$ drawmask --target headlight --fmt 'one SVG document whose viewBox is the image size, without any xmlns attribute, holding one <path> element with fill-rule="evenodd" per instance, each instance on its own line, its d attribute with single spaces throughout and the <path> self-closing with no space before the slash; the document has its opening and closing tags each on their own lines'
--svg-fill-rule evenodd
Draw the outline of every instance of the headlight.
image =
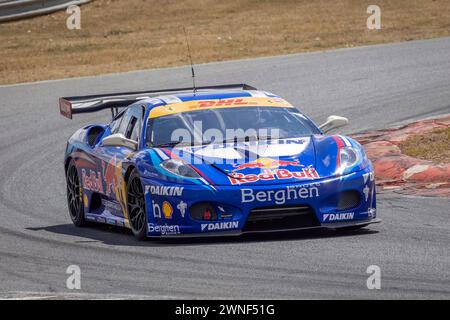
<svg viewBox="0 0 450 320">
<path fill-rule="evenodd" d="M 340 166 L 341 168 L 345 168 L 352 167 L 359 163 L 361 159 L 359 151 L 358 151 L 351 147 L 345 147 L 340 149 Z"/>
<path fill-rule="evenodd" d="M 191 165 L 180 159 L 169 159 L 164 161 L 160 164 L 165 170 L 166 170 L 176 175 L 189 178 L 200 178 L 200 175 L 193 169 Z"/>
<path fill-rule="evenodd" d="M 362 170 L 365 162 L 365 156 L 362 150 L 352 147 L 344 147 L 340 149 L 339 156 L 339 165 L 336 173 L 339 175 L 344 175 L 354 171 Z"/>
</svg>

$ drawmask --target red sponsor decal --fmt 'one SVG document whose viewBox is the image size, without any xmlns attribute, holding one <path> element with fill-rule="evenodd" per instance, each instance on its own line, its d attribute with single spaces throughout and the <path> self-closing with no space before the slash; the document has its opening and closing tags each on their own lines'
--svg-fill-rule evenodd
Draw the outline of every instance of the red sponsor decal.
<svg viewBox="0 0 450 320">
<path fill-rule="evenodd" d="M 205 107 L 224 106 L 243 105 L 248 104 L 249 103 L 243 100 L 245 99 L 222 99 L 218 100 L 207 100 L 199 101 L 197 108 L 198 107 Z"/>
<path fill-rule="evenodd" d="M 232 185 L 236 185 L 248 183 L 253 183 L 259 181 L 277 180 L 296 179 L 316 179 L 320 177 L 314 168 L 305 168 L 300 171 L 291 171 L 287 169 L 266 170 L 262 173 L 256 174 L 249 174 L 235 173 L 228 177 Z"/>
<path fill-rule="evenodd" d="M 332 136 L 335 141 L 337 145 L 338 151 L 337 149 L 336 166 L 338 169 L 340 165 L 340 151 L 345 145 L 340 137 L 336 136 Z"/>
<path fill-rule="evenodd" d="M 115 196 L 118 185 L 118 180 L 116 174 L 116 157 L 114 157 L 108 162 L 110 163 L 102 162 L 103 176 L 103 178 L 106 184 L 106 195 L 111 196 L 113 193 Z"/>
<path fill-rule="evenodd" d="M 255 168 L 264 169 L 272 169 L 281 167 L 294 166 L 301 166 L 301 164 L 297 161 L 293 161 L 279 160 L 268 158 L 260 158 L 254 161 L 242 164 L 236 166 L 235 170 L 237 171 L 245 169 L 251 169 Z"/>
</svg>

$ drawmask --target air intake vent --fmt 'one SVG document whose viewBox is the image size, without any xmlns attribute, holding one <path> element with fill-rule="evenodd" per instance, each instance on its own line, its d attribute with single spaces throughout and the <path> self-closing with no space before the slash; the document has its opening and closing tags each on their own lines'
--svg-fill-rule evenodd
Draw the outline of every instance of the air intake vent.
<svg viewBox="0 0 450 320">
<path fill-rule="evenodd" d="M 318 221 L 312 208 L 308 206 L 277 206 L 275 207 L 265 207 L 253 209 L 248 218 L 243 230 L 244 232 L 259 231 L 281 230 L 296 229 L 318 226 L 321 224 Z"/>
<path fill-rule="evenodd" d="M 359 206 L 360 204 L 360 193 L 354 190 L 349 190 L 351 191 L 345 191 L 340 193 L 338 197 L 338 201 L 337 206 L 338 210 L 345 210 L 355 208 Z"/>
</svg>

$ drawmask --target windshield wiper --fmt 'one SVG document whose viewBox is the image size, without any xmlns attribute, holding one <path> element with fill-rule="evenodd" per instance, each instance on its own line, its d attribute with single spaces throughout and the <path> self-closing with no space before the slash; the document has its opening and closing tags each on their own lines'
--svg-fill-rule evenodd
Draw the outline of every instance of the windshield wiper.
<svg viewBox="0 0 450 320">
<path fill-rule="evenodd" d="M 156 148 L 172 147 L 179 146 L 187 146 L 191 145 L 185 142 L 181 142 L 171 141 L 173 142 L 161 143 L 163 144 L 154 145 L 150 144 L 149 147 Z"/>
<path fill-rule="evenodd" d="M 269 141 L 273 139 L 280 139 L 279 137 L 267 136 L 258 136 L 257 139 L 259 141 L 263 140 L 265 141 Z"/>
<path fill-rule="evenodd" d="M 242 142 L 246 142 L 251 140 L 247 140 L 247 137 L 243 138 L 239 138 L 235 137 L 233 138 L 225 139 L 220 142 L 220 144 L 233 143 Z"/>
<path fill-rule="evenodd" d="M 263 140 L 268 141 L 274 139 L 279 139 L 271 136 L 252 136 L 250 137 L 246 137 L 240 138 L 236 137 L 222 140 L 223 141 L 217 142 L 217 144 L 221 144 L 234 143 L 240 142 L 259 141 Z M 216 142 L 215 140 L 211 140 L 209 141 L 204 141 L 200 143 L 193 143 L 181 142 L 173 141 L 156 145 L 151 145 L 150 143 L 149 147 L 163 148 L 164 147 L 186 146 L 204 145 L 215 144 Z"/>
<path fill-rule="evenodd" d="M 250 137 L 225 139 L 221 142 L 222 144 L 229 143 L 245 142 L 256 141 L 261 141 L 263 140 L 268 141 L 274 139 L 279 139 L 271 136 L 250 136 Z"/>
</svg>

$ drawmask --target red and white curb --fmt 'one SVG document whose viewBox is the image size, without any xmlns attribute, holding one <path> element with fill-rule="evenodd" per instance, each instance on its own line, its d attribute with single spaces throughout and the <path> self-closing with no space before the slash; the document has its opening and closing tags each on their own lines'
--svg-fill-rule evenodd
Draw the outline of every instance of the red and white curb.
<svg viewBox="0 0 450 320">
<path fill-rule="evenodd" d="M 377 184 L 382 190 L 386 190 L 404 194 L 410 194 L 426 196 L 439 196 L 450 197 L 450 164 L 437 164 L 431 161 L 423 160 L 408 156 L 402 153 L 398 145 L 412 135 L 429 132 L 436 128 L 450 128 L 450 114 L 442 116 L 427 119 L 411 123 L 392 129 L 373 131 L 351 135 L 363 145 L 368 156 L 372 161 L 374 165 Z"/>
</svg>

